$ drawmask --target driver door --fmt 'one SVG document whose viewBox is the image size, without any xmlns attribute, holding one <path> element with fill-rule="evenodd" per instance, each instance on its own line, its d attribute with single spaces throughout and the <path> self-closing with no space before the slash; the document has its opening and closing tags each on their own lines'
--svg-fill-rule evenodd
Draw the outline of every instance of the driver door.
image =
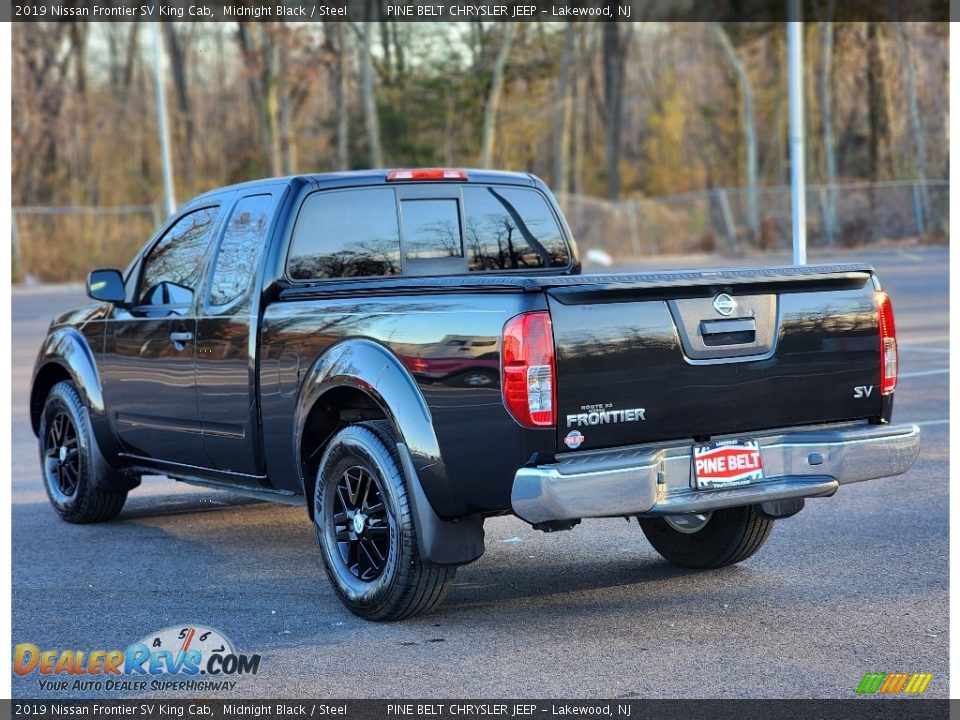
<svg viewBox="0 0 960 720">
<path fill-rule="evenodd" d="M 135 282 L 132 307 L 115 309 L 105 337 L 103 379 L 105 403 L 126 455 L 145 460 L 201 467 L 210 466 L 203 447 L 197 400 L 195 357 L 195 340 L 197 329 L 195 302 L 201 283 L 204 261 L 219 220 L 219 208 L 214 206 L 193 210 L 183 215 L 155 242 L 129 280 Z"/>
</svg>

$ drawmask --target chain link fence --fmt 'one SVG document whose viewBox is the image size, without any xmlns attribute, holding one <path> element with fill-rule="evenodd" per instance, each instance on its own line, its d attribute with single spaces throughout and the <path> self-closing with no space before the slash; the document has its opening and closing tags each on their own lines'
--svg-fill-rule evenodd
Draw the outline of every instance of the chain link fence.
<svg viewBox="0 0 960 720">
<path fill-rule="evenodd" d="M 716 188 L 705 191 L 619 202 L 574 195 L 559 198 L 581 250 L 598 249 L 620 258 L 667 254 L 714 253 L 737 256 L 759 251 L 788 251 L 791 247 L 790 198 L 788 186 L 757 188 L 757 221 L 753 229 L 748 217 L 748 191 L 742 188 Z M 160 204 L 117 207 L 13 207 L 13 281 L 29 283 L 82 280 L 92 267 L 123 267 L 164 219 Z M 807 186 L 808 247 L 851 247 L 901 241 L 948 242 L 949 181 L 901 182 Z"/>
<path fill-rule="evenodd" d="M 665 254 L 714 253 L 737 256 L 759 251 L 789 251 L 792 246 L 790 188 L 786 186 L 756 188 L 757 217 L 753 228 L 748 216 L 749 194 L 745 188 L 717 188 L 696 192 L 618 202 L 573 195 L 559 199 L 581 250 L 600 249 L 615 257 L 637 257 Z M 854 247 L 906 241 L 947 243 L 949 224 L 949 181 L 908 181 L 808 186 L 806 191 L 808 247 Z"/>
</svg>

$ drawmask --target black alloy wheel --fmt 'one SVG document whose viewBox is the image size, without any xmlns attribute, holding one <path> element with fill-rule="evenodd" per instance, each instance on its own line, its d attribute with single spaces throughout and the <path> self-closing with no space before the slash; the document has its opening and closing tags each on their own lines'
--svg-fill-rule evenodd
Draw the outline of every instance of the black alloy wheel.
<svg viewBox="0 0 960 720">
<path fill-rule="evenodd" d="M 44 442 L 44 470 L 47 481 L 52 487 L 56 487 L 65 498 L 72 498 L 76 493 L 80 478 L 80 458 L 77 431 L 72 421 L 66 412 L 59 412 L 48 426 Z"/>
<path fill-rule="evenodd" d="M 137 485 L 140 478 L 124 474 L 108 466 L 99 454 L 91 426 L 90 415 L 75 385 L 70 381 L 62 381 L 52 387 L 45 400 L 38 430 L 40 463 L 45 488 L 52 507 L 63 520 L 73 523 L 90 523 L 112 519 L 121 511 L 127 496 L 127 490 Z"/>
<path fill-rule="evenodd" d="M 390 518 L 384 501 L 383 492 L 376 474 L 367 468 L 357 465 L 345 469 L 338 480 L 334 502 L 334 517 L 336 540 L 342 561 L 352 575 L 362 581 L 371 581 L 379 577 L 389 560 L 390 546 Z"/>
<path fill-rule="evenodd" d="M 415 522 L 415 514 L 402 467 L 396 432 L 389 421 L 378 420 L 353 424 L 340 429 L 328 442 L 318 467 L 313 502 L 317 538 L 325 569 L 338 598 L 353 613 L 368 620 L 392 621 L 424 614 L 435 608 L 443 599 L 456 573 L 456 567 L 436 565 L 421 557 Z"/>
</svg>

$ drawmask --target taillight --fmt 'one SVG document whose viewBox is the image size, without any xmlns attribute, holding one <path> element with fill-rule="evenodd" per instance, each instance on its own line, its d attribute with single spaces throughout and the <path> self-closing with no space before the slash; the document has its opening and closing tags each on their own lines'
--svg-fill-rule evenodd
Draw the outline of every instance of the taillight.
<svg viewBox="0 0 960 720">
<path fill-rule="evenodd" d="M 394 170 L 388 172 L 387 181 L 416 180 L 452 180 L 465 181 L 469 179 L 465 170 L 434 168 L 428 168 L 426 169 Z"/>
<path fill-rule="evenodd" d="M 876 292 L 874 296 L 877 308 L 880 343 L 881 377 L 881 394 L 885 395 L 893 393 L 896 387 L 898 368 L 898 357 L 895 326 L 892 306 L 889 296 L 883 292 Z"/>
<path fill-rule="evenodd" d="M 556 374 L 551 320 L 548 311 L 538 311 L 519 315 L 510 319 L 504 326 L 502 350 L 502 390 L 505 406 L 520 424 L 531 428 L 552 426 L 556 425 Z"/>
</svg>

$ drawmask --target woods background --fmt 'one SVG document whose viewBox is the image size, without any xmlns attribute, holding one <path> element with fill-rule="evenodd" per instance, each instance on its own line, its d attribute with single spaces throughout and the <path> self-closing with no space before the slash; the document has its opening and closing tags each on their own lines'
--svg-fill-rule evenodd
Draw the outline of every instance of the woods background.
<svg viewBox="0 0 960 720">
<path fill-rule="evenodd" d="M 621 255 L 693 252 L 741 253 L 789 247 L 789 170 L 784 23 L 402 23 L 376 20 L 379 2 L 372 2 L 370 23 L 161 23 L 177 197 L 181 202 L 206 189 L 258 177 L 355 168 L 425 166 L 484 167 L 534 172 L 546 180 L 560 199 L 582 246 Z M 79 279 L 94 265 L 124 265 L 162 220 L 162 183 L 152 67 L 151 29 L 148 24 L 58 22 L 13 25 L 13 176 L 15 280 Z M 948 183 L 948 27 L 946 23 L 832 23 L 822 18 L 804 24 L 808 205 L 811 244 L 844 246 L 891 241 L 946 242 Z"/>
</svg>

